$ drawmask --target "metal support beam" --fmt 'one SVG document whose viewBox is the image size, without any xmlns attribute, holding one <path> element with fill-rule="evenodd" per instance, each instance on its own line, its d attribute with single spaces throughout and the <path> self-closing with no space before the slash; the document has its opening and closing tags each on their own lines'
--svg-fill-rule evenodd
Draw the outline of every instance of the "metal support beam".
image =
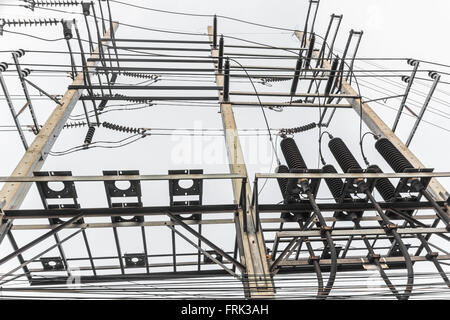
<svg viewBox="0 0 450 320">
<path fill-rule="evenodd" d="M 420 64 L 419 61 L 413 60 L 412 61 L 408 61 L 409 64 L 413 66 L 413 70 L 411 76 L 407 78 L 408 80 L 407 86 L 401 103 L 396 117 L 393 125 L 392 130 L 394 133 L 397 127 L 402 113 L 407 101 L 409 93 L 415 78 L 418 69 Z"/>
<path fill-rule="evenodd" d="M 242 246 L 243 250 L 239 252 L 241 257 L 241 263 L 245 265 L 246 271 L 246 275 L 249 279 L 247 294 L 252 298 L 268 298 L 273 297 L 274 292 L 269 270 L 265 249 L 265 244 L 262 236 L 261 227 L 257 233 L 254 223 L 255 219 L 254 210 L 247 207 L 246 211 L 240 210 L 236 216 L 236 221 L 238 237 L 242 240 Z M 251 191 L 247 171 L 241 146 L 237 131 L 236 123 L 231 103 L 224 103 L 221 93 L 220 98 L 221 103 L 220 108 L 225 136 L 230 169 L 231 173 L 244 175 L 247 178 L 245 186 L 247 203 L 251 203 Z M 234 201 L 239 204 L 241 192 L 242 182 L 237 180 L 233 180 Z M 224 82 L 224 76 L 218 73 L 218 64 L 214 63 L 216 74 L 216 81 L 218 86 L 223 86 Z M 218 50 L 211 47 L 212 58 L 217 58 L 219 53 Z M 209 38 L 212 43 L 213 30 L 212 26 L 208 26 L 208 32 Z M 244 231 L 244 214 L 249 224 L 247 227 L 247 232 Z"/>
<path fill-rule="evenodd" d="M 408 138 L 406 144 L 408 148 L 410 144 L 421 121 L 430 102 L 436 88 L 440 80 L 440 75 L 434 72 L 430 72 L 430 77 L 435 80 L 434 81 L 427 96 L 423 106 L 419 114 Z"/>
<path fill-rule="evenodd" d="M 13 51 L 12 55 L 17 71 L 23 90 L 25 96 L 27 101 L 27 105 L 30 111 L 31 116 L 36 129 L 36 133 L 40 131 L 39 125 L 32 105 L 31 98 L 28 91 L 27 85 L 26 85 L 24 72 L 21 68 L 18 58 L 22 56 L 24 53 L 23 49 L 18 51 L 14 52 Z"/>
<path fill-rule="evenodd" d="M 39 237 L 13 252 L 0 260 L 0 265 L 1 265 L 14 258 L 22 254 L 22 253 L 38 244 L 50 237 L 54 235 L 58 232 L 63 229 L 67 226 L 70 225 L 78 220 L 83 217 L 83 214 L 80 214 L 59 225 L 53 229 L 49 231 L 43 235 Z"/>
<path fill-rule="evenodd" d="M 0 73 L 0 84 L 3 90 L 5 97 L 6 100 L 15 124 L 25 150 L 29 149 L 28 148 L 28 144 L 25 137 L 21 126 L 17 116 L 18 116 L 16 112 L 7 88 L 6 83 L 4 79 L 1 70 Z"/>
</svg>

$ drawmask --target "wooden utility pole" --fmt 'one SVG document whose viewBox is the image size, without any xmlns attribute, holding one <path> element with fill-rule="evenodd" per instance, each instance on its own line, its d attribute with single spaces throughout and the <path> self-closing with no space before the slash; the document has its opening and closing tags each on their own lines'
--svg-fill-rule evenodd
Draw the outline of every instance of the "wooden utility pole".
<svg viewBox="0 0 450 320">
<path fill-rule="evenodd" d="M 415 168 L 426 168 L 422 163 L 411 151 L 396 135 L 374 111 L 367 103 L 363 102 L 361 98 L 347 98 L 346 99 L 368 127 L 374 134 L 387 138 L 409 161 Z M 446 190 L 435 178 L 432 178 L 428 186 L 428 191 L 433 195 L 436 200 L 447 200 L 450 194 Z M 359 96 L 358 92 L 346 81 L 342 80 L 342 93 L 348 95 Z M 331 64 L 327 61 L 323 59 L 323 66 L 331 70 Z M 304 33 L 300 31 L 296 31 L 297 38 L 301 41 Z M 317 59 L 319 56 L 318 52 L 314 50 L 313 55 Z"/>
<path fill-rule="evenodd" d="M 81 95 L 83 90 L 76 89 L 66 90 L 66 92 L 61 100 L 61 105 L 57 105 L 55 109 L 52 113 L 27 150 L 11 175 L 18 177 L 22 177 L 31 176 L 34 171 L 41 169 L 51 149 L 59 135 L 65 123 Z M 3 210 L 7 210 L 18 209 L 32 184 L 32 183 L 15 182 L 13 183 L 5 183 L 0 192 L 0 202 L 4 202 Z M 72 85 L 82 85 L 84 82 L 84 77 L 81 71 L 73 81 Z M 115 33 L 119 25 L 117 22 L 113 22 L 113 31 L 109 30 L 105 35 L 104 38 L 110 38 L 111 32 Z M 100 47 L 99 47 L 92 53 L 91 58 L 99 58 Z M 100 62 L 98 61 L 88 63 L 88 67 L 94 67 Z M 0 212 L 0 218 L 3 216 L 3 212 Z M 0 219 L 0 225 L 2 224 L 2 219 Z"/>
<path fill-rule="evenodd" d="M 264 242 L 262 235 L 261 228 L 256 228 L 256 216 L 254 211 L 248 205 L 245 213 L 241 209 L 236 217 L 236 230 L 237 236 L 241 243 L 240 250 L 241 263 L 245 265 L 248 278 L 248 286 L 246 294 L 252 298 L 269 298 L 273 296 L 274 292 L 271 276 L 269 271 Z M 252 194 L 244 158 L 240 142 L 232 105 L 223 100 L 223 91 L 219 93 L 220 109 L 225 137 L 230 169 L 230 173 L 242 175 L 247 177 L 245 186 L 247 203 L 251 203 Z M 219 72 L 217 59 L 219 56 L 219 50 L 212 45 L 211 50 L 214 61 L 216 73 L 216 82 L 219 88 L 224 86 L 224 75 Z M 242 185 L 242 180 L 234 179 L 233 183 L 234 199 L 237 204 L 239 202 Z M 208 26 L 208 33 L 211 43 L 214 43 L 214 31 L 212 26 Z M 244 228 L 244 221 L 248 222 L 247 228 Z M 248 216 L 244 220 L 244 215 Z"/>
</svg>

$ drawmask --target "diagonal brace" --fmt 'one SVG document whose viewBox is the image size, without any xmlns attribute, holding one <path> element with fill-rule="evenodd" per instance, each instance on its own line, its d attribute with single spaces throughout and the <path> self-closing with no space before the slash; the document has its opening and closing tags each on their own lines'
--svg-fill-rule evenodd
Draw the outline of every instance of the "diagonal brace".
<svg viewBox="0 0 450 320">
<path fill-rule="evenodd" d="M 240 270 L 245 271 L 245 267 L 238 261 L 225 252 L 206 238 L 195 230 L 182 221 L 179 217 L 175 215 L 170 212 L 166 212 L 167 215 L 181 226 L 190 233 L 198 238 L 207 245 L 216 251 L 216 252 L 224 257 L 239 268 Z"/>
<path fill-rule="evenodd" d="M 45 91 L 39 87 L 38 86 L 27 79 L 24 79 L 24 81 L 25 81 L 29 84 L 34 88 L 38 90 L 38 91 L 46 96 L 50 99 L 52 100 L 61 106 L 62 106 L 62 103 L 57 99 L 53 96 L 49 94 Z"/>
<path fill-rule="evenodd" d="M 222 268 L 233 276 L 239 279 L 241 278 L 237 275 L 237 274 L 227 267 L 225 265 L 215 258 L 205 250 L 199 246 L 173 227 L 173 226 L 168 225 L 169 228 L 174 232 L 193 246 L 198 249 L 199 253 L 200 251 L 217 264 L 221 266 Z"/>
<path fill-rule="evenodd" d="M 31 248 L 40 243 L 46 239 L 52 236 L 61 230 L 68 226 L 72 224 L 76 221 L 83 217 L 83 213 L 80 214 L 61 224 L 57 227 L 51 230 L 43 235 L 32 241 L 0 260 L 0 265 L 2 265 L 8 261 L 16 257 L 21 254 L 25 251 Z"/>
</svg>

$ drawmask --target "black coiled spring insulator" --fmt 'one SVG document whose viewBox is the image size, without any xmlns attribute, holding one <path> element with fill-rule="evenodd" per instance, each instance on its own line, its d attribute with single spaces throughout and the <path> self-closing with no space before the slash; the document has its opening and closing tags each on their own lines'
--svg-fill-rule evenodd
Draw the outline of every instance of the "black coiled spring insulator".
<svg viewBox="0 0 450 320">
<path fill-rule="evenodd" d="M 336 201 L 341 198 L 344 187 L 344 184 L 342 180 L 338 178 L 326 178 L 325 181 L 332 195 L 335 199 Z M 322 172 L 325 173 L 338 173 L 334 166 L 329 164 L 327 164 L 322 168 Z"/>
<path fill-rule="evenodd" d="M 331 152 L 344 172 L 347 173 L 351 169 L 362 169 L 361 167 L 348 148 L 345 144 L 342 139 L 338 138 L 334 138 L 329 141 L 328 145 Z"/>
<path fill-rule="evenodd" d="M 142 134 L 145 132 L 145 129 L 141 128 L 136 128 L 123 126 L 107 122 L 103 122 L 102 125 L 104 127 L 108 129 L 114 130 L 116 131 L 129 133 Z"/>
<path fill-rule="evenodd" d="M 375 144 L 375 147 L 380 154 L 396 173 L 403 173 L 407 169 L 414 168 L 413 166 L 389 140 L 385 138 L 379 138 Z"/>
<path fill-rule="evenodd" d="M 307 169 L 307 166 L 300 152 L 294 139 L 290 138 L 285 138 L 280 142 L 281 149 L 288 165 L 289 169 Z"/>
<path fill-rule="evenodd" d="M 84 145 L 87 146 L 92 143 L 93 138 L 95 131 L 96 128 L 94 126 L 90 126 L 88 129 L 84 142 Z"/>
<path fill-rule="evenodd" d="M 317 127 L 317 124 L 315 123 L 311 123 L 306 125 L 293 128 L 289 128 L 283 129 L 280 130 L 280 135 L 284 137 L 287 135 L 304 132 L 307 131 L 311 130 Z"/>
<path fill-rule="evenodd" d="M 395 193 L 396 189 L 389 179 L 385 178 L 380 178 L 376 180 L 375 187 L 380 194 L 381 196 L 386 202 L 391 201 L 395 198 Z M 379 173 L 383 173 L 383 171 L 376 165 L 372 165 L 368 167 L 368 171 L 370 172 Z"/>
<path fill-rule="evenodd" d="M 286 191 L 287 187 L 288 179 L 282 178 L 277 178 L 277 181 L 282 195 L 283 199 L 285 199 Z M 288 167 L 284 165 L 281 165 L 276 168 L 276 173 L 289 173 L 289 169 Z"/>
</svg>

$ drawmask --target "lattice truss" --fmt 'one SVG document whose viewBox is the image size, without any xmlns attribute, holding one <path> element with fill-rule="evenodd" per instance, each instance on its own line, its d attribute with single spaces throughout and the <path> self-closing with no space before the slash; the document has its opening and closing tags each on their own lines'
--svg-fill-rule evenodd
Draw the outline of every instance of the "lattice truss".
<svg viewBox="0 0 450 320">
<path fill-rule="evenodd" d="M 449 178 L 449 172 L 437 172 L 422 165 L 408 148 L 426 111 L 442 118 L 447 114 L 436 106 L 443 104 L 445 92 L 436 88 L 445 72 L 421 68 L 428 62 L 411 59 L 389 59 L 382 61 L 395 67 L 377 65 L 374 60 L 356 57 L 364 32 L 351 30 L 341 51 L 336 40 L 341 29 L 342 15 L 333 14 L 323 35 L 314 31 L 320 1 L 309 1 L 304 29 L 299 31 L 261 25 L 255 28 L 273 28 L 296 36 L 291 47 L 246 40 L 228 34 L 219 28 L 221 21 L 256 27 L 250 22 L 223 16 L 206 16 L 213 24 L 203 33 L 165 31 L 138 26 L 146 34 L 122 39 L 116 29 L 122 24 L 113 19 L 110 9 L 123 9 L 128 4 L 118 1 L 52 1 L 25 0 L 16 2 L 34 15 L 29 19 L 0 19 L 0 34 L 43 38 L 47 30 L 60 29 L 59 50 L 23 48 L 6 52 L 0 66 L 0 79 L 3 91 L 2 105 L 7 106 L 15 123 L 0 130 L 18 133 L 26 153 L 11 177 L 1 177 L 2 222 L 0 226 L 0 282 L 3 297 L 122 297 L 167 298 L 173 297 L 318 298 L 367 297 L 407 299 L 411 297 L 448 297 L 449 195 L 435 178 Z M 120 148 L 141 140 L 174 134 L 170 128 L 138 126 L 123 121 L 123 114 L 160 107 L 195 108 L 197 116 L 206 108 L 212 109 L 224 128 L 200 132 L 224 137 L 231 173 L 218 173 L 205 168 L 170 169 L 162 175 L 144 171 L 123 160 L 123 166 L 84 176 L 64 164 L 64 158 L 95 152 L 96 148 Z M 240 138 L 260 135 L 273 150 L 274 173 L 262 173 L 259 167 L 252 178 L 243 160 L 249 151 L 241 146 Z M 263 114 L 267 128 L 237 129 L 233 110 L 245 109 L 248 116 Z M 413 128 L 405 144 L 394 134 L 403 114 L 413 118 Z M 343 130 L 359 131 L 358 141 L 365 165 L 357 161 L 349 139 L 337 137 Z M 369 107 L 378 103 L 395 110 L 392 130 Z M 57 137 L 67 133 L 80 144 L 63 151 L 52 150 Z M 65 79 L 59 92 L 49 88 L 46 81 L 52 76 Z M 57 103 L 52 114 L 35 112 L 37 104 Z M 30 196 L 41 200 L 42 205 L 21 206 L 31 187 Z M 45 158 L 59 159 L 58 169 L 42 169 Z M 149 162 L 157 161 L 159 151 L 145 148 L 145 156 Z M 376 143 L 364 142 L 363 128 L 367 125 Z M 342 124 L 352 109 L 356 110 L 357 122 Z M 315 139 L 319 132 L 319 152 L 304 141 Z M 269 127 L 268 116 L 282 124 L 279 129 Z M 113 135 L 120 140 L 103 142 L 101 137 Z M 88 206 L 93 196 L 104 204 Z M 68 11 L 75 19 L 57 18 Z M 195 135 L 194 129 L 184 129 L 183 135 Z M 139 7 L 143 15 L 153 8 Z M 50 12 L 56 19 L 38 15 Z M 45 53 L 47 64 L 37 59 Z"/>
</svg>

